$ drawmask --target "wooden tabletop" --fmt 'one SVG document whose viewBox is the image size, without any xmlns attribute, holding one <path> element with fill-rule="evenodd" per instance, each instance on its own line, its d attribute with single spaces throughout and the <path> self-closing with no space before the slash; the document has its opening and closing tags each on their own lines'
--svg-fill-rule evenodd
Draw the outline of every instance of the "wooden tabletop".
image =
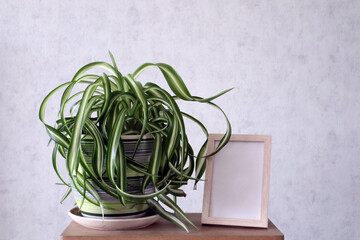
<svg viewBox="0 0 360 240">
<path fill-rule="evenodd" d="M 170 223 L 163 219 L 160 219 L 152 225 L 142 229 L 122 231 L 102 231 L 86 228 L 74 222 L 71 222 L 61 235 L 61 240 L 123 240 L 127 239 L 136 240 L 215 240 L 272 240 L 283 240 L 284 236 L 270 220 L 268 229 L 229 226 L 209 225 L 202 225 L 200 219 L 202 214 L 198 213 L 189 213 L 188 216 L 198 228 L 198 231 L 190 226 L 189 227 L 190 232 L 188 233 L 181 228 L 172 223 Z"/>
</svg>

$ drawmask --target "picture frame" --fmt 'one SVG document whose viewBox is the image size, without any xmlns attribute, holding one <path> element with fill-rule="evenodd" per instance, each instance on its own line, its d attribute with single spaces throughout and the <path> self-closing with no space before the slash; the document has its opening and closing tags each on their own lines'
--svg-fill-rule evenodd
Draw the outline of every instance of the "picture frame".
<svg viewBox="0 0 360 240">
<path fill-rule="evenodd" d="M 203 207 L 201 220 L 202 224 L 212 224 L 251 227 L 268 228 L 268 210 L 269 188 L 271 148 L 271 135 L 247 135 L 233 134 L 228 143 L 221 151 L 207 159 L 207 169 L 205 175 L 205 179 L 203 203 Z M 212 152 L 220 141 L 223 135 L 219 134 L 209 134 L 208 143 L 208 152 Z"/>
</svg>

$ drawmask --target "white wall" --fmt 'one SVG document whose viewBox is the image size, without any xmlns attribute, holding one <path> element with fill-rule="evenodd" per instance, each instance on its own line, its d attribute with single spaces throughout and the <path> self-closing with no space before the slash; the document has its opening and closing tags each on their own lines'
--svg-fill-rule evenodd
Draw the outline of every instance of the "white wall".
<svg viewBox="0 0 360 240">
<path fill-rule="evenodd" d="M 0 163 L 0 239 L 56 239 L 70 220 L 66 213 L 74 202 L 69 199 L 64 206 L 58 203 L 64 189 L 54 184 L 57 180 L 51 166 L 51 148 L 47 146 L 48 137 L 38 118 L 39 104 L 46 93 L 59 84 L 70 79 L 77 69 L 89 61 L 108 60 L 107 51 L 111 49 L 124 73 L 128 73 L 144 62 L 165 62 L 174 66 L 186 82 L 194 95 L 209 96 L 223 89 L 236 86 L 236 90 L 216 101 L 228 114 L 233 126 L 234 133 L 269 134 L 273 136 L 269 217 L 284 233 L 287 239 L 360 239 L 360 146 L 360 65 L 360 2 L 327 0 L 319 1 L 255 1 L 251 0 L 205 1 L 27 1 L 2 1 L 0 9 L 0 64 L 1 82 L 0 103 Z M 223 120 L 213 113 L 213 109 L 205 107 L 192 112 L 207 122 L 210 132 L 222 132 Z M 190 212 L 201 212 L 202 188 L 197 191 L 188 191 L 187 200 L 181 202 L 183 208 Z M 191 135 L 196 146 L 201 140 L 196 131 Z M 186 105 L 185 109 L 190 112 L 194 107 Z M 49 113 L 55 113 L 52 107 Z"/>
</svg>

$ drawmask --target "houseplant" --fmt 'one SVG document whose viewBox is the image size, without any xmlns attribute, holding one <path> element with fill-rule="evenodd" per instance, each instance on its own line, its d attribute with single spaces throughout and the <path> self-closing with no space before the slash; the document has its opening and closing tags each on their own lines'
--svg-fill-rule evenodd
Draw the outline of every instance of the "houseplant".
<svg viewBox="0 0 360 240">
<path fill-rule="evenodd" d="M 122 76 L 111 53 L 112 65 L 105 62 L 92 62 L 81 68 L 74 76 L 72 80 L 57 87 L 45 97 L 40 107 L 39 118 L 44 124 L 47 132 L 54 144 L 52 159 L 54 169 L 62 183 L 68 187 L 64 200 L 73 189 L 81 199 L 76 202 L 81 210 L 85 203 L 98 207 L 103 214 L 112 207 L 105 206 L 99 194 L 99 190 L 117 199 L 119 204 L 128 209 L 142 204 L 148 206 L 162 217 L 188 230 L 183 221 L 193 225 L 181 209 L 176 203 L 176 198 L 186 195 L 180 188 L 190 180 L 199 181 L 206 168 L 206 157 L 215 154 L 225 146 L 231 136 L 231 126 L 223 110 L 211 101 L 231 90 L 229 89 L 209 98 L 203 98 L 191 95 L 182 79 L 172 67 L 163 63 L 154 64 L 148 63 L 141 65 L 134 73 Z M 196 123 L 202 130 L 207 138 L 208 133 L 206 127 L 194 117 L 180 110 L 176 102 L 180 100 L 198 102 L 210 105 L 221 111 L 225 118 L 227 125 L 227 130 L 215 151 L 206 156 L 207 139 L 203 144 L 196 156 L 189 142 L 185 129 L 184 117 Z M 174 96 L 159 86 L 150 82 L 143 85 L 135 79 L 147 69 L 157 67 L 164 77 Z M 54 125 L 46 124 L 45 119 L 45 113 L 46 105 L 51 97 L 63 88 L 58 116 Z M 135 159 L 146 136 L 150 136 L 153 142 L 151 147 L 152 151 L 148 160 L 142 163 Z M 129 171 L 141 178 L 140 185 L 137 192 L 129 192 Z M 66 161 L 66 166 L 68 173 L 68 180 L 61 175 L 57 167 L 57 157 L 59 153 Z M 124 143 L 127 135 L 136 135 L 136 139 L 130 154 L 124 148 Z M 167 212 L 158 202 L 170 207 L 175 213 Z M 88 73 L 99 69 L 108 72 L 100 74 Z M 150 185 L 153 191 L 146 192 Z M 79 90 L 75 89 L 79 86 L 84 86 Z M 195 177 L 191 176 L 195 170 Z"/>
</svg>

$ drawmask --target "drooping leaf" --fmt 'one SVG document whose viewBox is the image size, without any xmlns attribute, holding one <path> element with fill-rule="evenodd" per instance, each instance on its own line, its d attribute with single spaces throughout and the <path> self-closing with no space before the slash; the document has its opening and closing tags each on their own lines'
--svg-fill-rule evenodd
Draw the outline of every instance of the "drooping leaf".
<svg viewBox="0 0 360 240">
<path fill-rule="evenodd" d="M 146 202 L 156 213 L 165 219 L 169 221 L 174 223 L 180 227 L 182 227 L 186 232 L 190 232 L 189 231 L 185 224 L 175 215 L 165 210 L 158 202 L 153 199 L 148 199 Z"/>
</svg>

